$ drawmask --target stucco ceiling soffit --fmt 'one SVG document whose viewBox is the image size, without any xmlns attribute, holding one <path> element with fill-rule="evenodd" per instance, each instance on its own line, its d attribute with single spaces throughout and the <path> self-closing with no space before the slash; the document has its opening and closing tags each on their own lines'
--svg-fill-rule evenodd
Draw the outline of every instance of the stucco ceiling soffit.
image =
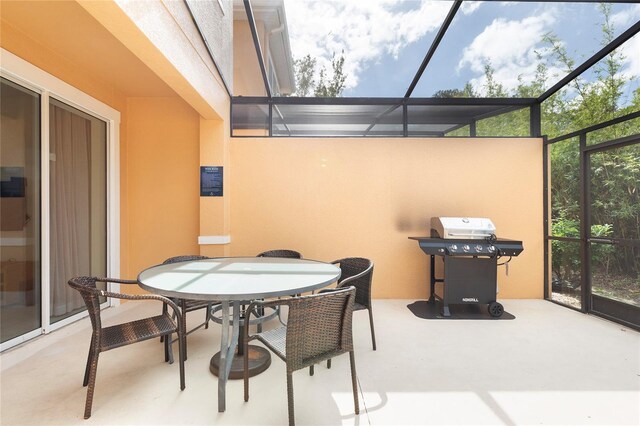
<svg viewBox="0 0 640 426">
<path fill-rule="evenodd" d="M 75 1 L 51 2 L 3 2 L 1 10 L 3 30 L 12 30 L 20 34 L 18 39 L 31 40 L 47 51 L 47 60 L 42 62 L 34 61 L 35 65 L 55 74 L 61 63 L 68 63 L 71 70 L 85 76 L 85 80 L 109 86 L 117 93 L 132 97 L 159 96 L 175 96 L 175 92 L 156 75 L 116 38 Z M 25 58 L 35 59 L 38 55 L 36 51 L 27 52 Z M 3 47 L 8 47 L 11 37 L 7 37 Z M 29 49 L 26 44 L 16 48 Z"/>
<path fill-rule="evenodd" d="M 228 115 L 229 99 L 223 85 L 218 83 L 211 71 L 202 60 L 168 9 L 159 2 L 100 2 L 81 0 L 77 2 L 114 36 L 203 117 L 207 119 L 225 119 Z"/>
</svg>

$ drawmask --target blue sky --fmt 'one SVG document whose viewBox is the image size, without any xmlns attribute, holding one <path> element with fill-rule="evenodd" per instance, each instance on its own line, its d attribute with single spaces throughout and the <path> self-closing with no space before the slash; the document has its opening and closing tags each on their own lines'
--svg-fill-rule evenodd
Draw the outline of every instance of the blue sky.
<svg viewBox="0 0 640 426">
<path fill-rule="evenodd" d="M 332 54 L 344 51 L 346 70 L 349 76 L 343 96 L 370 96 L 399 97 L 403 96 L 451 5 L 450 1 L 341 0 L 336 1 L 284 0 L 294 58 L 308 53 L 317 58 L 319 63 L 329 68 Z M 525 81 L 532 78 L 537 61 L 536 54 L 541 54 L 549 65 L 552 84 L 565 74 L 540 39 L 546 33 L 551 32 L 558 36 L 577 65 L 600 49 L 600 27 L 602 16 L 595 3 L 554 3 L 486 2 L 464 2 L 413 94 L 417 97 L 428 97 L 438 90 L 463 87 L 470 80 L 480 91 L 483 84 L 483 66 L 488 59 L 496 70 L 496 79 L 508 88 L 515 87 L 519 74 Z M 612 16 L 617 35 L 640 19 L 640 4 L 612 4 Z M 636 36 L 625 45 L 625 65 L 622 72 L 628 75 L 640 75 L 640 37 Z M 636 80 L 626 88 L 628 92 L 638 87 Z"/>
</svg>

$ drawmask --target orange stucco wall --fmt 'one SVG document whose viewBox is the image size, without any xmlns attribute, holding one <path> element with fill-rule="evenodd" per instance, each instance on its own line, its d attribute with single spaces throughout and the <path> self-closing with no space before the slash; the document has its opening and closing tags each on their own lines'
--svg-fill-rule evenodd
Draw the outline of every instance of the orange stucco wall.
<svg viewBox="0 0 640 426">
<path fill-rule="evenodd" d="M 128 98 L 127 111 L 129 118 L 127 129 L 128 150 L 128 208 L 126 212 L 129 226 L 129 275 L 135 278 L 138 272 L 171 256 L 189 254 L 199 254 L 197 239 L 199 228 L 199 133 L 200 116 L 180 98 Z"/>
<path fill-rule="evenodd" d="M 265 249 L 288 248 L 298 250 L 307 258 L 329 261 L 349 256 L 369 257 L 375 262 L 374 298 L 425 298 L 427 293 L 428 258 L 408 236 L 426 236 L 429 232 L 429 219 L 433 216 L 461 216 L 490 217 L 494 222 L 501 237 L 524 240 L 525 252 L 512 261 L 508 278 L 503 267 L 499 272 L 499 298 L 541 298 L 543 293 L 543 228 L 542 143 L 540 139 L 299 139 L 231 138 L 231 255 L 253 255 Z"/>
</svg>

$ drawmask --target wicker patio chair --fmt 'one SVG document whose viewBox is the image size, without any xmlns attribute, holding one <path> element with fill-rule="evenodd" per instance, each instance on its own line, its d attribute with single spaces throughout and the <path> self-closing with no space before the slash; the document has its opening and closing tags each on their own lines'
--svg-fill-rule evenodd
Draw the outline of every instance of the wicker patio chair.
<svg viewBox="0 0 640 426">
<path fill-rule="evenodd" d="M 171 298 L 179 307 L 182 321 L 186 329 L 186 313 L 202 309 L 205 309 L 205 320 L 201 323 L 184 334 L 184 359 L 187 360 L 187 335 L 203 327 L 208 330 L 211 308 L 215 304 L 210 301 L 194 300 L 187 299 Z M 210 259 L 206 256 L 194 255 L 187 255 L 185 256 L 177 256 L 166 259 L 162 264 L 168 264 L 187 261 Z M 163 314 L 167 313 L 167 306 L 163 305 Z M 173 362 L 172 357 L 169 362 Z"/>
<path fill-rule="evenodd" d="M 293 250 L 285 249 L 277 249 L 275 250 L 270 250 L 259 253 L 256 257 L 268 257 L 283 258 L 302 259 L 302 255 L 298 252 Z M 279 307 L 275 308 L 279 320 L 284 326 L 284 323 L 281 317 L 281 311 Z M 262 323 L 257 323 L 257 330 L 259 334 L 262 330 Z M 264 316 L 264 311 L 262 308 L 259 312 L 260 316 Z M 295 295 L 299 297 L 299 294 Z"/>
<path fill-rule="evenodd" d="M 272 250 L 261 252 L 255 257 L 269 257 L 290 258 L 301 259 L 302 255 L 298 252 L 293 250 L 282 249 Z"/>
<path fill-rule="evenodd" d="M 353 286 L 357 289 L 354 310 L 368 310 L 370 322 L 370 327 L 373 350 L 376 351 L 376 344 L 371 301 L 371 288 L 374 264 L 370 259 L 355 257 L 351 257 L 334 261 L 332 264 L 338 264 L 342 272 L 337 284 L 336 288 L 340 288 Z M 330 368 L 330 360 L 328 364 Z"/>
<path fill-rule="evenodd" d="M 314 364 L 348 352 L 350 357 L 351 373 L 355 412 L 359 415 L 359 409 L 352 332 L 352 316 L 356 292 L 354 286 L 325 293 L 264 302 L 260 301 L 252 302 L 247 309 L 247 319 L 260 307 L 288 306 L 288 325 L 249 336 L 247 326 L 244 330 L 245 354 L 250 340 L 259 340 L 286 363 L 289 425 L 295 425 L 292 372 L 308 367 L 312 376 Z M 249 396 L 248 357 L 244 358 L 244 399 L 248 402 Z"/>
<path fill-rule="evenodd" d="M 102 326 L 100 311 L 100 297 L 114 298 L 132 300 L 155 300 L 171 307 L 177 313 L 179 309 L 176 304 L 169 299 L 158 295 L 138 295 L 115 293 L 96 288 L 96 282 L 128 284 L 137 285 L 137 281 L 82 276 L 73 278 L 68 283 L 71 287 L 80 292 L 87 307 L 93 330 L 85 372 L 83 386 L 88 386 L 85 408 L 84 418 L 88 419 L 91 415 L 99 353 L 109 350 L 161 336 L 168 336 L 173 333 L 177 333 L 179 343 L 180 389 L 185 390 L 184 360 L 183 356 L 184 326 L 179 315 L 176 322 L 169 314 L 164 313 L 157 316 L 106 327 Z M 169 360 L 170 339 L 166 338 L 165 343 L 165 361 Z"/>
</svg>

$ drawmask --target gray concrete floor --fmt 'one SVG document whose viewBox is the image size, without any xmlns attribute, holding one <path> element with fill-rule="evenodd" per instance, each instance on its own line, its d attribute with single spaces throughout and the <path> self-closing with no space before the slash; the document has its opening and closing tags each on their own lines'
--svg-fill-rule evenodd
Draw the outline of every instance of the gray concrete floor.
<svg viewBox="0 0 640 426">
<path fill-rule="evenodd" d="M 417 318 L 407 309 L 408 300 L 376 300 L 374 311 L 379 350 L 372 352 L 366 311 L 354 313 L 356 361 L 360 389 L 361 415 L 354 416 L 347 355 L 335 359 L 330 370 L 318 365 L 312 378 L 305 369 L 294 374 L 296 420 L 299 425 L 348 424 L 362 425 L 439 424 L 640 424 L 640 334 L 622 326 L 539 300 L 503 300 L 506 309 L 517 317 L 511 321 L 426 320 Z M 287 423 L 286 380 L 284 363 L 275 357 L 268 371 L 251 379 L 251 400 L 243 402 L 242 381 L 230 381 L 227 390 L 227 412 L 217 413 L 217 381 L 208 371 L 209 357 L 219 349 L 219 325 L 189 335 L 189 358 L 186 364 L 186 390 L 179 391 L 178 364 L 164 364 L 162 346 L 156 339 L 101 354 L 92 417 L 86 421 L 82 419 L 86 389 L 81 386 L 90 336 L 90 324 L 88 318 L 1 354 L 1 425 L 137 424 L 192 424 L 279 425 Z M 105 311 L 106 322 L 114 323 L 159 311 L 154 303 L 128 304 Z M 190 319 L 195 324 L 201 315 L 192 312 Z"/>
</svg>

